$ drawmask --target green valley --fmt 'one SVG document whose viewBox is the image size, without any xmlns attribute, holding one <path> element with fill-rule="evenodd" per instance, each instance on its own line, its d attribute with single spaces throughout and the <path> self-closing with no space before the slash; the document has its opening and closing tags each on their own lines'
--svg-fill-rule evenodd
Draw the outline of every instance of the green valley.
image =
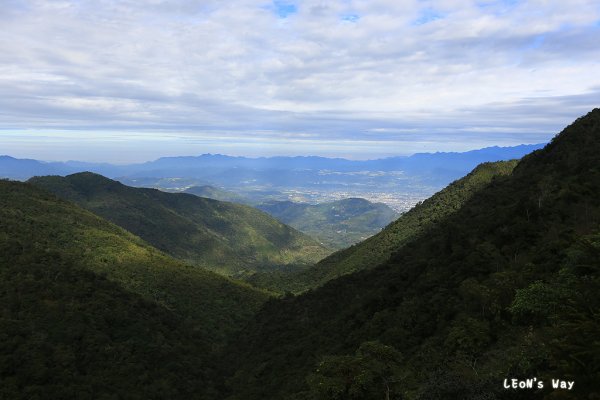
<svg viewBox="0 0 600 400">
<path fill-rule="evenodd" d="M 600 0 L 557 1 L 535 0 L 333 0 L 148 0 L 0 0 L 0 400 L 600 400 Z"/>
<path fill-rule="evenodd" d="M 131 188 L 92 173 L 34 178 L 28 183 L 0 181 L 0 375 L 2 379 L 1 398 L 146 398 L 256 400 L 270 399 L 419 400 L 448 399 L 590 399 L 600 396 L 600 347 L 596 344 L 600 329 L 600 147 L 600 109 L 596 109 L 563 130 L 551 143 L 518 161 L 485 163 L 406 213 L 373 237 L 316 262 L 327 251 L 308 237 L 253 208 L 189 195 Z M 505 389 L 504 379 L 538 377 L 547 387 L 521 391 Z M 215 270 L 246 277 L 252 284 L 286 294 L 278 297 L 203 269 L 212 265 Z M 552 390 L 550 379 L 574 380 L 573 390 Z M 283 204 L 290 216 L 297 212 Z"/>
</svg>

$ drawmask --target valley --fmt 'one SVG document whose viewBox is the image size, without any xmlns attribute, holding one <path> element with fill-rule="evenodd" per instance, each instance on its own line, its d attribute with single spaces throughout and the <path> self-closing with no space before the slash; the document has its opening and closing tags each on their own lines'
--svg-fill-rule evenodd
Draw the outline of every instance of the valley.
<svg viewBox="0 0 600 400">
<path fill-rule="evenodd" d="M 133 187 L 92 172 L 32 177 L 26 182 L 0 180 L 0 260 L 3 340 L 0 349 L 4 397 L 19 398 L 20 393 L 72 398 L 72 393 L 128 397 L 130 393 L 146 397 L 244 400 L 261 399 L 381 399 L 383 381 L 389 398 L 430 399 L 518 399 L 501 387 L 507 376 L 539 376 L 548 382 L 557 375 L 576 383 L 563 399 L 600 394 L 596 346 L 588 346 L 598 334 L 600 234 L 599 182 L 600 110 L 596 109 L 569 126 L 548 145 L 518 160 L 485 162 L 400 215 L 388 206 L 354 198 L 316 204 L 266 199 L 254 204 L 247 193 L 188 181 L 176 190 Z M 315 238 L 345 225 L 357 231 L 362 227 L 380 230 L 365 240 L 354 236 L 352 242 L 324 245 L 299 230 L 310 232 Z M 551 399 L 548 390 L 529 393 L 528 398 Z"/>
</svg>

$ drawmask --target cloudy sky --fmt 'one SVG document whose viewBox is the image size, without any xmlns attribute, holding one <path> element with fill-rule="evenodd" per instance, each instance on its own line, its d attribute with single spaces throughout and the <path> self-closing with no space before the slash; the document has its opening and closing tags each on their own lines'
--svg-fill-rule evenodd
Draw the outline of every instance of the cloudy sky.
<svg viewBox="0 0 600 400">
<path fill-rule="evenodd" d="M 0 154 L 51 160 L 72 159 L 119 162 L 140 161 L 167 155 L 186 155 L 210 152 L 240 155 L 307 154 L 367 158 L 427 151 L 465 150 L 487 146 L 545 142 L 574 119 L 600 105 L 600 3 L 596 0 L 477 1 L 463 0 L 291 0 L 287 1 L 225 0 L 0 0 Z"/>
</svg>

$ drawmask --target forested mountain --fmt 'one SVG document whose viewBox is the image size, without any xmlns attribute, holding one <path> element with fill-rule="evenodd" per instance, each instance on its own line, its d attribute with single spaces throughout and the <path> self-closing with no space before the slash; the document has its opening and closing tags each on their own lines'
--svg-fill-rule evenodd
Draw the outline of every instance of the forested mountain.
<svg viewBox="0 0 600 400">
<path fill-rule="evenodd" d="M 356 243 L 378 232 L 398 216 L 395 211 L 383 203 L 373 203 L 361 198 L 349 198 L 330 202 L 316 204 L 298 203 L 290 201 L 274 201 L 258 204 L 257 208 L 266 212 L 281 221 L 318 240 L 326 246 L 333 249 L 341 249 Z"/>
<path fill-rule="evenodd" d="M 386 398 L 431 399 L 590 399 L 600 396 L 600 235 L 600 108 L 572 123 L 547 146 L 523 158 L 509 176 L 499 176 L 469 198 L 458 211 L 451 213 L 393 253 L 390 259 L 378 267 L 343 276 L 301 296 L 270 301 L 225 353 L 223 368 L 231 377 L 228 381 L 229 399 L 382 399 Z M 535 377 L 545 383 L 543 389 L 506 390 L 503 386 L 503 379 Z M 572 391 L 551 388 L 551 378 L 575 381 Z"/>
<path fill-rule="evenodd" d="M 200 398 L 202 394 L 214 399 L 207 390 L 213 368 L 211 354 L 222 346 L 232 332 L 242 328 L 267 298 L 266 294 L 197 267 L 188 266 L 149 246 L 139 238 L 91 213 L 29 184 L 0 180 L 0 382 L 0 399 L 73 398 L 81 399 L 112 398 Z"/>
<path fill-rule="evenodd" d="M 166 193 L 155 189 L 133 188 L 93 173 L 78 173 L 66 177 L 54 176 L 32 178 L 29 182 L 77 204 L 139 236 L 155 247 L 179 259 L 231 276 L 240 276 L 256 270 L 269 270 L 288 265 L 307 265 L 318 261 L 330 252 L 311 238 L 281 223 L 265 213 L 247 206 L 198 197 L 190 194 Z"/>
<path fill-rule="evenodd" d="M 268 273 L 258 273 L 247 279 L 254 285 L 276 291 L 297 293 L 320 286 L 337 277 L 361 270 L 372 268 L 388 260 L 392 254 L 405 244 L 458 209 L 474 194 L 490 183 L 495 177 L 509 175 L 517 163 L 516 160 L 481 164 L 470 173 L 416 206 L 386 227 L 379 233 L 357 244 L 328 256 L 312 267 L 295 272 Z"/>
</svg>

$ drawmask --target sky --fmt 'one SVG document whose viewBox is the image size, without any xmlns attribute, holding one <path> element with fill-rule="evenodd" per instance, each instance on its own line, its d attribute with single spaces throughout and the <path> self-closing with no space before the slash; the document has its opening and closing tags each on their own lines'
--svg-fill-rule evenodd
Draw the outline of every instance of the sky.
<svg viewBox="0 0 600 400">
<path fill-rule="evenodd" d="M 236 155 L 319 155 L 363 159 L 435 151 L 462 151 L 489 146 L 546 142 L 576 118 L 600 105 L 600 4 L 597 0 L 537 1 L 495 0 L 330 0 L 326 1 L 196 0 L 0 0 L 0 154 L 49 160 L 136 162 L 166 156 L 217 153 Z"/>
</svg>

